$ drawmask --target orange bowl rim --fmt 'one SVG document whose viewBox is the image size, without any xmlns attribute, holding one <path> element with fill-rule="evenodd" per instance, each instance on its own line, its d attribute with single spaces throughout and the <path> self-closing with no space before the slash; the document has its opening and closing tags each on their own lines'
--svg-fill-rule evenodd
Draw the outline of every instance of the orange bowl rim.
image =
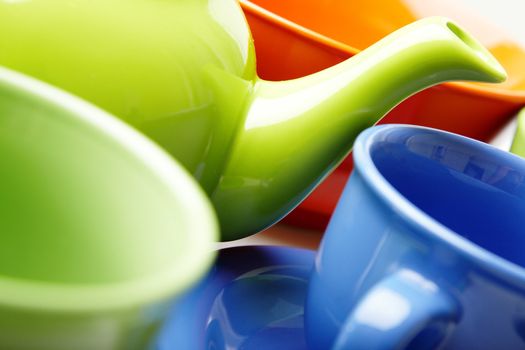
<svg viewBox="0 0 525 350">
<path fill-rule="evenodd" d="M 317 43 L 319 45 L 334 50 L 342 56 L 352 56 L 360 52 L 361 50 L 307 28 L 272 12 L 248 0 L 239 0 L 240 4 L 244 11 L 261 19 L 271 23 L 286 31 L 290 32 L 295 35 Z M 516 103 L 525 103 L 525 90 L 512 90 L 500 87 L 496 84 L 492 86 L 486 85 L 479 85 L 468 82 L 449 82 L 441 85 L 472 95 L 482 95 L 487 98 L 505 100 Z"/>
</svg>

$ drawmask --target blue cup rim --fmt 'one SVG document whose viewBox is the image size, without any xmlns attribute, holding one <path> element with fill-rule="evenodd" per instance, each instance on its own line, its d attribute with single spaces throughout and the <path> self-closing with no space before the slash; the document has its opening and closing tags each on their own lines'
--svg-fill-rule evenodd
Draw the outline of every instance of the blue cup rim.
<svg viewBox="0 0 525 350">
<path fill-rule="evenodd" d="M 525 288 L 525 268 L 518 265 L 470 241 L 430 216 L 395 189 L 376 167 L 370 152 L 372 145 L 386 132 L 397 129 L 408 129 L 418 132 L 432 133 L 442 135 L 455 142 L 469 145 L 495 155 L 504 161 L 513 159 L 525 162 L 520 157 L 485 143 L 453 133 L 426 127 L 401 124 L 390 124 L 372 127 L 362 132 L 355 141 L 353 152 L 355 170 L 359 172 L 364 182 L 377 196 L 409 225 L 428 238 L 446 245 L 456 253 L 474 262 L 476 266 L 493 273 L 498 273 L 498 277 L 502 277 L 515 284 L 519 283 L 521 288 Z"/>
</svg>

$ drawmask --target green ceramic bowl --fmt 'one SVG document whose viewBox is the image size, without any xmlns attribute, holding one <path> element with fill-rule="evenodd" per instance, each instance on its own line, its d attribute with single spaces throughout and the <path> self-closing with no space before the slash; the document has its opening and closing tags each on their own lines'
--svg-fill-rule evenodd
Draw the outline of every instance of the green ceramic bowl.
<svg viewBox="0 0 525 350">
<path fill-rule="evenodd" d="M 188 174 L 157 146 L 115 118 L 80 100 L 45 84 L 0 67 L 0 349 L 77 350 L 147 349 L 166 311 L 165 305 L 175 296 L 185 290 L 205 272 L 213 259 L 212 246 L 218 236 L 216 218 L 204 194 Z"/>
</svg>

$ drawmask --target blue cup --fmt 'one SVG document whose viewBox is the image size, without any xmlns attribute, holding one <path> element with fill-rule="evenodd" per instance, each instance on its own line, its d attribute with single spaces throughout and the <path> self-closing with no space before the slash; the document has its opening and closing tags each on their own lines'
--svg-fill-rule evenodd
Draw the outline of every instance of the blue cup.
<svg viewBox="0 0 525 350">
<path fill-rule="evenodd" d="M 525 349 L 525 160 L 480 142 L 457 135 L 428 128 L 398 125 L 386 125 L 371 128 L 362 133 L 356 141 L 354 148 L 355 169 L 339 202 L 321 245 L 309 287 L 306 309 L 307 340 L 314 349 L 445 349 Z"/>
</svg>

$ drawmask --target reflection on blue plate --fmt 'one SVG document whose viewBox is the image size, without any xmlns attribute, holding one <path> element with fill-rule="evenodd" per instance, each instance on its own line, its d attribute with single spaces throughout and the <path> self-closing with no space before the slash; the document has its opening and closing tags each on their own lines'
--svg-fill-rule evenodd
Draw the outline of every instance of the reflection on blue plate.
<svg viewBox="0 0 525 350">
<path fill-rule="evenodd" d="M 174 306 L 170 317 L 161 333 L 157 346 L 157 350 L 246 349 L 298 350 L 306 348 L 303 330 L 303 312 L 308 280 L 314 262 L 315 252 L 301 249 L 280 247 L 236 247 L 221 250 L 214 268 L 205 280 L 187 294 Z"/>
</svg>

